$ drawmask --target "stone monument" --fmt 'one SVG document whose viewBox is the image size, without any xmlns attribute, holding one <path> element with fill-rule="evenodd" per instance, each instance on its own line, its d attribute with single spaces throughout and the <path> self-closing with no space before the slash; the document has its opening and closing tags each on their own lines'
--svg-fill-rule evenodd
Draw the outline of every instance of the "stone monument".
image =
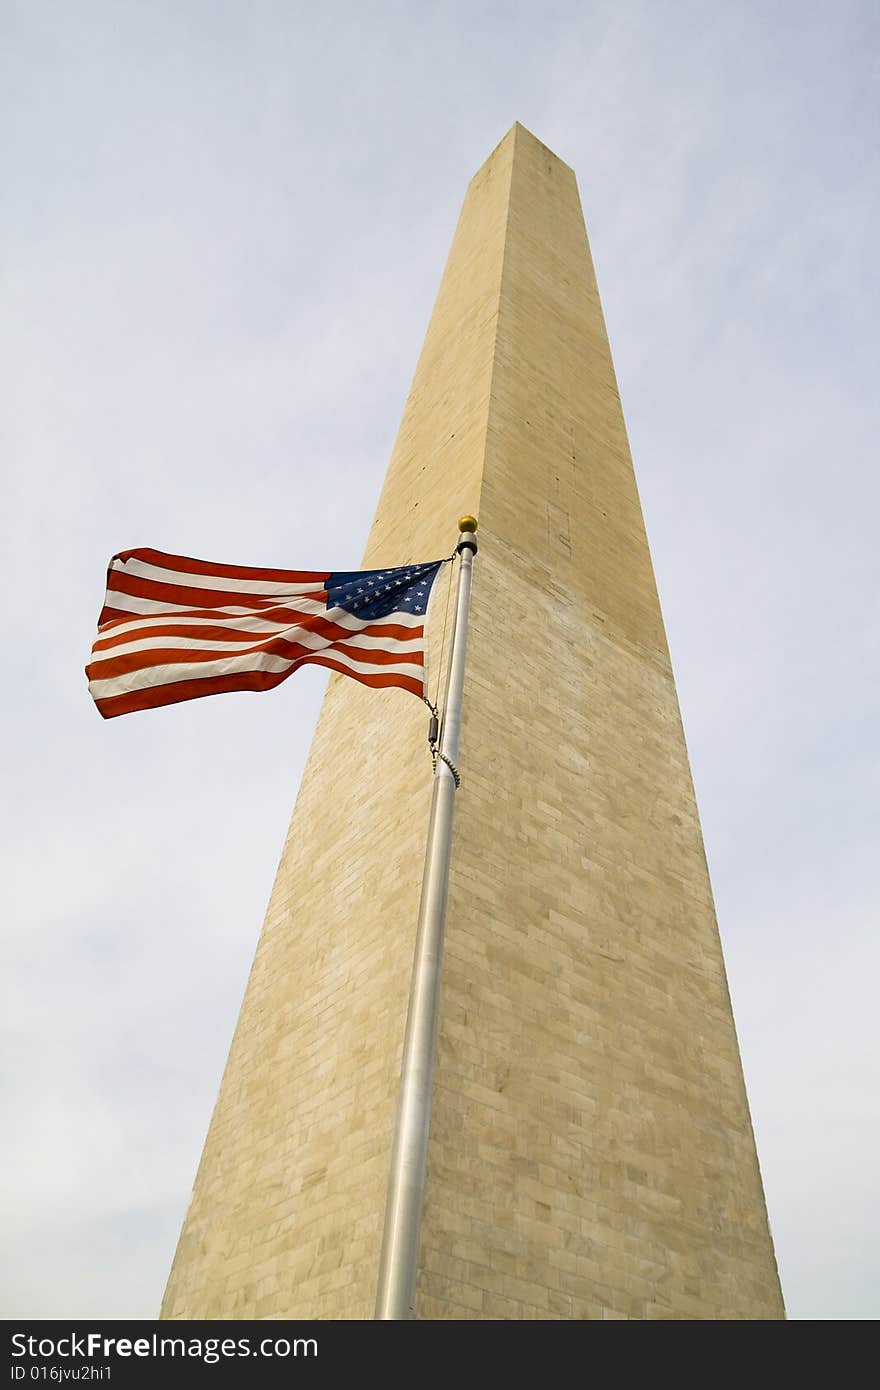
<svg viewBox="0 0 880 1390">
<path fill-rule="evenodd" d="M 365 552 L 364 568 L 438 559 L 453 549 L 462 512 L 479 517 L 450 891 L 415 1311 L 420 1319 L 766 1319 L 784 1314 L 676 692 L 608 341 L 573 171 L 519 124 L 515 125 L 470 183 Z M 372 1318 L 431 785 L 423 707 L 401 690 L 375 691 L 331 675 L 163 1303 L 163 1318 Z M 446 579 L 435 584 L 432 661 L 439 657 Z"/>
</svg>

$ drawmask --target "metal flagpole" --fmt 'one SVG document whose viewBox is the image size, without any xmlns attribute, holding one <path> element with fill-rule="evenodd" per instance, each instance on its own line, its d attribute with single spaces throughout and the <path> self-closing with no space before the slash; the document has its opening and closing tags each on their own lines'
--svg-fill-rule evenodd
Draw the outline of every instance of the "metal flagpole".
<svg viewBox="0 0 880 1390">
<path fill-rule="evenodd" d="M 436 764 L 404 1044 L 379 1273 L 375 1319 L 402 1320 L 413 1318 L 426 1164 L 443 945 L 457 773 L 463 687 L 473 560 L 477 550 L 475 517 L 464 517 L 459 521 L 459 580 L 445 701 Z"/>
</svg>

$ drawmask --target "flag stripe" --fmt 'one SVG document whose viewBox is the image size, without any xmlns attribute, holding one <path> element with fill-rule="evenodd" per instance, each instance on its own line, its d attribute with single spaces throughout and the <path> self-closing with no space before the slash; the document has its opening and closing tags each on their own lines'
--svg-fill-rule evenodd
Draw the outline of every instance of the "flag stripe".
<svg viewBox="0 0 880 1390">
<path fill-rule="evenodd" d="M 99 673 L 89 681 L 89 689 L 96 700 L 123 693 L 138 687 L 158 686 L 185 680 L 196 680 L 239 673 L 289 674 L 295 666 L 325 655 L 302 649 L 297 655 L 288 657 L 278 656 L 265 652 L 251 654 L 248 658 L 222 657 L 201 664 L 196 660 L 191 662 L 159 663 L 128 668 L 127 659 L 120 659 L 121 670 L 102 677 Z M 365 675 L 377 673 L 375 664 L 361 662 L 334 648 L 326 651 L 343 671 Z M 387 674 L 406 675 L 413 679 L 418 679 L 418 670 L 406 665 L 389 665 L 384 668 Z"/>
<path fill-rule="evenodd" d="M 315 582 L 313 587 L 322 588 L 332 572 L 305 572 L 242 566 L 230 566 L 201 561 L 196 559 L 163 553 L 150 548 L 136 548 L 116 554 L 111 562 L 111 566 L 117 560 L 123 563 L 133 559 L 161 569 L 212 578 L 252 580 L 259 583 L 265 580 L 271 583 L 295 584 Z"/>
<path fill-rule="evenodd" d="M 187 632 L 181 633 L 172 628 L 153 629 L 140 636 L 129 634 L 129 639 L 110 643 L 96 641 L 93 647 L 93 660 L 101 660 L 134 652 L 162 648 L 187 651 L 214 650 L 220 653 L 237 652 L 241 654 L 261 649 L 274 650 L 275 643 L 293 640 L 309 650 L 322 650 L 336 642 L 348 649 L 404 654 L 423 651 L 421 636 L 410 635 L 406 640 L 361 634 L 344 634 L 332 639 L 305 628 L 282 631 L 255 642 L 253 634 L 237 633 L 221 627 L 215 628 L 206 625 L 198 629 L 198 638 Z M 287 636 L 290 631 L 295 631 L 295 638 Z"/>
<path fill-rule="evenodd" d="M 176 703 L 220 693 L 269 690 L 281 683 L 291 672 L 279 673 L 255 672 L 232 674 L 208 679 L 186 680 L 170 683 L 163 686 L 144 688 L 112 696 L 96 698 L 96 705 L 103 717 L 109 719 L 126 713 L 161 707 Z M 419 697 L 423 694 L 422 682 L 402 674 L 384 672 L 375 674 L 360 673 L 348 670 L 335 662 L 331 655 L 314 655 L 300 664 L 319 664 L 343 674 L 350 675 L 362 684 L 374 688 L 400 687 Z"/>
<path fill-rule="evenodd" d="M 246 616 L 258 613 L 272 612 L 283 618 L 285 614 L 293 614 L 326 612 L 326 596 L 319 600 L 304 596 L 297 598 L 296 604 L 280 605 L 274 599 L 261 606 L 257 600 L 244 604 L 227 602 L 205 606 L 196 602 L 196 595 L 191 592 L 189 599 L 176 603 L 165 598 L 142 596 L 109 588 L 107 597 L 111 600 L 113 611 L 125 614 L 136 614 L 175 613 L 197 617 L 209 616 L 220 609 L 233 615 Z"/>
<path fill-rule="evenodd" d="M 232 605 L 247 608 L 263 608 L 277 605 L 278 597 L 283 596 L 299 602 L 302 597 L 326 602 L 326 591 L 319 588 L 298 587 L 292 590 L 273 585 L 262 592 L 256 589 L 245 591 L 219 589 L 172 582 L 173 574 L 166 580 L 153 579 L 111 567 L 108 573 L 108 592 L 126 594 L 159 602 L 184 605 L 190 608 L 213 608 Z"/>
<path fill-rule="evenodd" d="M 287 609 L 277 611 L 285 613 L 284 621 L 273 621 L 271 614 L 252 616 L 233 615 L 225 610 L 206 610 L 197 616 L 193 612 L 153 614 L 135 616 L 129 613 L 119 613 L 102 623 L 96 645 L 130 639 L 132 634 L 173 628 L 183 633 L 209 625 L 220 626 L 229 633 L 262 634 L 269 635 L 287 630 L 291 626 L 302 627 L 335 638 L 349 639 L 355 633 L 378 635 L 384 632 L 401 639 L 423 635 L 424 619 L 416 615 L 398 613 L 379 622 L 360 619 L 340 608 L 325 609 L 319 614 L 299 614 Z"/>
<path fill-rule="evenodd" d="M 193 645 L 177 649 L 164 646 L 147 649 L 140 647 L 125 653 L 116 653 L 91 663 L 86 669 L 91 682 L 134 673 L 146 673 L 149 668 L 159 667 L 168 672 L 171 680 L 176 666 L 196 666 L 202 663 L 228 664 L 231 660 L 239 669 L 247 669 L 246 658 L 252 657 L 266 669 L 272 669 L 267 663 L 298 661 L 315 650 L 309 645 L 274 637 L 270 642 L 231 655 L 209 644 L 200 650 Z M 423 652 L 396 653 L 380 650 L 366 652 L 354 650 L 342 644 L 333 644 L 332 650 L 343 660 L 350 659 L 359 670 L 361 664 L 394 666 L 423 665 Z M 327 650 L 329 644 L 324 644 L 320 650 Z"/>
<path fill-rule="evenodd" d="M 212 573 L 210 577 L 210 586 L 212 591 L 226 592 L 233 596 L 237 593 L 280 597 L 321 592 L 329 575 L 307 575 L 297 580 L 275 581 L 226 576 Z M 111 572 L 159 583 L 194 589 L 205 588 L 201 581 L 207 576 L 177 569 L 166 568 L 134 557 L 123 563 L 113 560 Z"/>
</svg>

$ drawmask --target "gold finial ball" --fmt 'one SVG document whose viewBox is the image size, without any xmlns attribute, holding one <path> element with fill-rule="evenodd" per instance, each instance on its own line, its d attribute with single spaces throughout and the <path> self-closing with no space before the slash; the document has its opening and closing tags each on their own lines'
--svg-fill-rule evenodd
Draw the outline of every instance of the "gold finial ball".
<svg viewBox="0 0 880 1390">
<path fill-rule="evenodd" d="M 475 533 L 477 530 L 478 523 L 475 517 L 468 515 L 459 519 L 458 523 L 460 532 L 468 532 Z"/>
</svg>

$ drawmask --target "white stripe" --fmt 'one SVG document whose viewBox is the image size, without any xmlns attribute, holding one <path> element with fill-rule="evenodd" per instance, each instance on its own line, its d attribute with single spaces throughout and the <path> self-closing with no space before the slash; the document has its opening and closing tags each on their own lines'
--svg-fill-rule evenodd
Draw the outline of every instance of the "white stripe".
<svg viewBox="0 0 880 1390">
<path fill-rule="evenodd" d="M 132 557 L 124 561 L 114 559 L 111 568 L 138 578 L 174 585 L 220 591 L 229 591 L 270 597 L 308 593 L 325 587 L 325 576 L 315 573 L 309 581 L 300 583 L 226 578 L 218 575 L 198 575 L 156 565 Z"/>
<path fill-rule="evenodd" d="M 192 604 L 176 604 L 164 599 L 149 599 L 108 588 L 106 599 L 106 606 L 132 613 L 155 614 L 166 613 L 170 615 L 177 613 L 185 614 L 201 607 L 195 600 Z M 297 596 L 286 603 L 278 606 L 306 614 L 326 612 L 326 603 Z M 214 611 L 244 616 L 251 614 L 273 612 L 275 605 L 265 609 L 231 605 L 223 608 L 201 609 L 201 611 Z"/>
<path fill-rule="evenodd" d="M 407 676 L 414 680 L 422 680 L 424 667 L 419 663 L 404 663 L 398 664 L 358 661 L 334 647 L 330 647 L 315 655 L 317 659 L 325 656 L 354 672 L 369 675 L 394 674 Z M 307 657 L 304 661 L 309 662 L 316 658 Z"/>
<path fill-rule="evenodd" d="M 210 610 L 209 616 L 184 616 L 169 612 L 156 616 L 133 617 L 128 620 L 110 619 L 98 632 L 98 639 L 149 630 L 158 626 L 169 625 L 189 627 L 196 629 L 210 625 L 256 634 L 272 634 L 286 630 L 292 624 L 287 620 L 280 622 L 262 617 L 243 617 L 231 616 L 231 609 Z M 366 626 L 359 620 L 355 620 L 359 627 Z"/>
<path fill-rule="evenodd" d="M 276 609 L 254 610 L 230 607 L 206 610 L 211 616 L 186 616 L 188 609 L 122 594 L 117 591 L 107 591 L 106 606 L 145 616 L 124 621 L 112 619 L 113 627 L 106 624 L 98 630 L 99 638 L 163 624 L 198 626 L 208 623 L 248 632 L 263 633 L 281 632 L 290 627 L 289 619 L 274 622 L 269 615 Z M 302 611 L 305 617 L 314 613 L 354 633 L 368 626 L 392 625 L 415 628 L 424 626 L 425 616 L 396 611 L 381 618 L 361 619 L 339 607 L 328 609 L 318 602 L 299 599 L 294 603 L 282 605 L 288 609 Z M 151 606 L 147 607 L 129 607 L 133 603 Z"/>
<path fill-rule="evenodd" d="M 330 647 L 343 639 L 323 636 L 298 627 L 290 627 L 269 636 L 264 636 L 263 642 L 255 642 L 251 648 L 241 643 L 193 637 L 167 636 L 145 637 L 108 648 L 93 649 L 92 661 L 102 661 L 137 652 L 158 649 L 189 651 L 194 650 L 210 650 L 248 655 L 251 650 L 258 650 L 279 636 L 315 651 Z M 353 634 L 345 640 L 345 645 L 365 650 L 379 650 L 402 654 L 420 652 L 424 644 L 421 637 L 405 640 Z"/>
<path fill-rule="evenodd" d="M 343 641 L 347 646 L 368 650 L 384 650 L 396 653 L 416 652 L 424 648 L 424 637 L 419 635 L 404 639 L 400 639 L 382 635 L 372 635 L 353 632 L 350 637 L 333 639 L 338 642 Z"/>
<path fill-rule="evenodd" d="M 259 671 L 278 672 L 289 670 L 301 662 L 308 662 L 311 658 L 288 659 L 260 653 L 243 658 L 229 657 L 217 661 L 188 665 L 184 663 L 144 668 L 116 678 L 89 681 L 89 690 L 94 700 L 189 680 L 208 679 L 213 677 Z M 320 655 L 332 656 L 333 660 L 354 672 L 367 675 L 392 674 L 404 675 L 416 680 L 421 679 L 422 667 L 410 665 L 379 665 L 356 661 L 342 653 L 327 650 Z"/>
</svg>

